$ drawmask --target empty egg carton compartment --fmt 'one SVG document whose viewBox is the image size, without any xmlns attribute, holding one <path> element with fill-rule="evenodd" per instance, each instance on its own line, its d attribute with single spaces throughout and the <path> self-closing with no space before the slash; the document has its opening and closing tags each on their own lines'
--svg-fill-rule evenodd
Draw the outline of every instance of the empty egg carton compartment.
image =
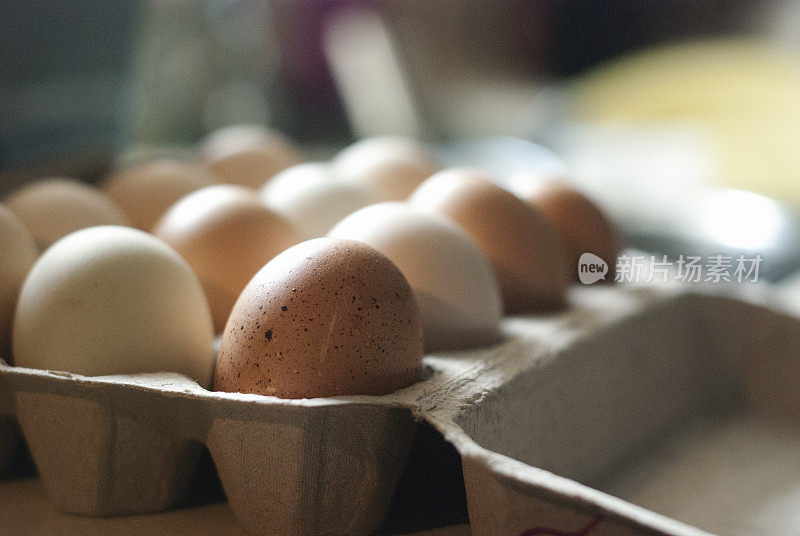
<svg viewBox="0 0 800 536">
<path fill-rule="evenodd" d="M 490 358 L 483 360 L 488 372 L 504 370 L 488 390 L 480 391 L 480 377 L 462 376 L 460 389 L 474 390 L 476 402 L 429 415 L 461 453 L 473 535 L 581 534 L 758 535 L 768 536 L 800 533 L 800 387 L 800 320 L 766 307 L 714 295 L 680 294 L 661 300 L 622 321 L 587 330 L 584 322 L 578 339 L 570 336 L 570 314 L 540 324 L 537 334 L 522 320 L 510 320 L 506 325 L 513 338 L 535 338 L 537 351 L 524 364 L 509 351 L 492 367 Z M 581 310 L 590 317 L 614 316 L 613 301 L 582 300 L 572 313 L 572 322 Z M 518 367 L 510 376 L 505 371 Z"/>
<path fill-rule="evenodd" d="M 742 533 L 758 523 L 761 513 L 773 516 L 770 527 L 800 530 L 777 495 L 800 484 L 790 468 L 775 477 L 779 466 L 792 462 L 792 427 L 798 404 L 795 386 L 800 320 L 746 301 L 686 292 L 679 288 L 601 286 L 575 289 L 568 311 L 504 321 L 504 341 L 489 348 L 425 356 L 426 379 L 389 396 L 291 400 L 255 395 L 209 392 L 177 374 L 155 374 L 93 378 L 0 365 L 0 390 L 5 398 L 5 414 L 16 416 L 50 497 L 62 511 L 104 516 L 172 509 L 195 492 L 192 476 L 208 452 L 238 521 L 253 535 L 369 535 L 384 523 L 414 437 L 414 419 L 427 422 L 456 448 L 463 472 L 450 480 L 465 491 L 472 536 L 669 534 L 673 536 L 706 534 L 692 525 L 727 536 Z M 713 513 L 735 498 L 754 515 L 727 516 L 722 524 Z M 716 463 L 743 470 L 726 481 L 711 481 Z M 709 508 L 687 508 L 694 502 L 705 502 Z M 728 438 L 740 441 L 724 451 Z"/>
</svg>

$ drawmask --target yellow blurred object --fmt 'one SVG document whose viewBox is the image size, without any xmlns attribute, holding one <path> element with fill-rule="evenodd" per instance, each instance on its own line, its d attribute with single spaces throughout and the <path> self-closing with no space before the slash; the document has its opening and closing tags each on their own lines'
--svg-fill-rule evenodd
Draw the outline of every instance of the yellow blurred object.
<svg viewBox="0 0 800 536">
<path fill-rule="evenodd" d="M 716 178 L 720 185 L 750 190 L 800 206 L 800 137 L 796 134 L 800 121 L 800 55 L 764 41 L 721 40 L 679 44 L 646 51 L 603 66 L 578 79 L 571 86 L 577 119 L 584 122 L 642 125 L 683 122 L 693 125 L 706 135 L 720 163 L 721 176 Z"/>
</svg>

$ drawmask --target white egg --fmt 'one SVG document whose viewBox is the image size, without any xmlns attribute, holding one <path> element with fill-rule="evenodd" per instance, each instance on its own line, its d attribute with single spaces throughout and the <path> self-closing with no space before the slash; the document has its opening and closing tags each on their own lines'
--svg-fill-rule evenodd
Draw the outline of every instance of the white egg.
<svg viewBox="0 0 800 536">
<path fill-rule="evenodd" d="M 208 134 L 202 143 L 200 148 L 203 156 L 212 158 L 222 153 L 232 150 L 242 145 L 246 145 L 257 146 L 266 142 L 269 140 L 270 134 L 268 130 L 256 124 L 236 124 L 220 128 Z"/>
<path fill-rule="evenodd" d="M 323 237 L 336 223 L 349 214 L 376 201 L 365 189 L 336 180 L 329 165 L 321 163 L 308 163 L 294 166 L 280 173 L 267 182 L 261 189 L 262 200 L 272 209 L 286 217 L 302 232 L 306 239 Z"/>
<path fill-rule="evenodd" d="M 406 203 L 386 202 L 368 206 L 348 216 L 329 232 L 329 236 L 361 241 L 380 251 L 396 264 L 409 282 L 415 294 L 423 323 L 426 351 L 457 348 L 488 343 L 497 339 L 499 323 L 503 308 L 499 287 L 489 262 L 470 240 L 466 233 L 445 218 L 420 212 Z"/>
<path fill-rule="evenodd" d="M 0 357 L 8 359 L 10 355 L 11 333 L 11 325 L 19 291 L 28 271 L 35 261 L 38 255 L 38 250 L 35 243 L 19 219 L 7 208 L 0 206 Z"/>
<path fill-rule="evenodd" d="M 24 367 L 64 371 L 86 375 L 105 375 L 165 371 L 182 373 L 208 388 L 213 370 L 213 328 L 210 310 L 198 280 L 186 262 L 171 248 L 153 236 L 135 229 L 115 226 L 99 226 L 75 232 L 56 242 L 35 262 L 22 287 L 13 324 L 13 347 L 15 364 Z"/>
<path fill-rule="evenodd" d="M 217 130 L 208 136 L 201 146 L 200 153 L 208 169 L 223 182 L 257 188 L 266 180 L 283 170 L 303 161 L 299 148 L 277 132 L 253 125 L 236 125 Z"/>
<path fill-rule="evenodd" d="M 346 182 L 369 190 L 378 201 L 404 200 L 421 183 L 439 169 L 434 157 L 423 145 L 409 138 L 390 136 L 363 139 L 355 143 L 341 151 L 332 162 L 335 174 Z"/>
</svg>

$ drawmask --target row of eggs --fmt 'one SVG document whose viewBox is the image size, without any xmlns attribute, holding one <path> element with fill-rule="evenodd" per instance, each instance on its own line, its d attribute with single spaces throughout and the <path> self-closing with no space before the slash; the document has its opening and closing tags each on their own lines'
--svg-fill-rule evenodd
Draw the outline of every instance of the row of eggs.
<svg viewBox="0 0 800 536">
<path fill-rule="evenodd" d="M 13 329 L 13 354 L 17 365 L 95 375 L 172 370 L 219 390 L 260 393 L 292 398 L 349 394 L 386 394 L 416 380 L 423 352 L 490 343 L 496 339 L 502 314 L 560 307 L 581 253 L 589 250 L 608 260 L 615 258 L 620 244 L 613 226 L 585 196 L 558 182 L 544 181 L 533 173 L 508 182 L 519 186 L 514 195 L 493 183 L 493 178 L 477 169 L 439 169 L 433 156 L 415 141 L 399 138 L 368 138 L 345 149 L 329 163 L 302 163 L 297 149 L 275 133 L 251 127 L 234 127 L 212 134 L 201 148 L 199 162 L 156 161 L 128 169 L 109 178 L 99 190 L 67 180 L 38 181 L 9 196 L 0 207 L 0 293 L 0 347 L 9 345 L 14 304 L 18 300 Z M 210 354 L 215 333 L 223 334 L 216 367 Z M 48 248 L 34 265 L 39 249 Z"/>
</svg>

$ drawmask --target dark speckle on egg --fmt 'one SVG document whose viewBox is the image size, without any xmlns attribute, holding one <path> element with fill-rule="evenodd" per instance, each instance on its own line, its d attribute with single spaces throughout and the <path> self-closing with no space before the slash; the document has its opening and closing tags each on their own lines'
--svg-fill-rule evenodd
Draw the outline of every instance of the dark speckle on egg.
<svg viewBox="0 0 800 536">
<path fill-rule="evenodd" d="M 407 281 L 391 261 L 376 250 L 362 243 L 332 238 L 323 238 L 305 242 L 286 250 L 258 272 L 239 297 L 229 319 L 230 326 L 244 326 L 248 329 L 226 329 L 222 339 L 215 374 L 215 390 L 252 393 L 291 398 L 304 398 L 358 394 L 383 395 L 405 387 L 419 379 L 422 354 L 422 331 L 415 300 Z M 257 332 L 261 319 L 270 329 L 261 329 L 264 337 L 248 338 L 246 334 Z M 287 303 L 297 296 L 289 313 Z"/>
</svg>

